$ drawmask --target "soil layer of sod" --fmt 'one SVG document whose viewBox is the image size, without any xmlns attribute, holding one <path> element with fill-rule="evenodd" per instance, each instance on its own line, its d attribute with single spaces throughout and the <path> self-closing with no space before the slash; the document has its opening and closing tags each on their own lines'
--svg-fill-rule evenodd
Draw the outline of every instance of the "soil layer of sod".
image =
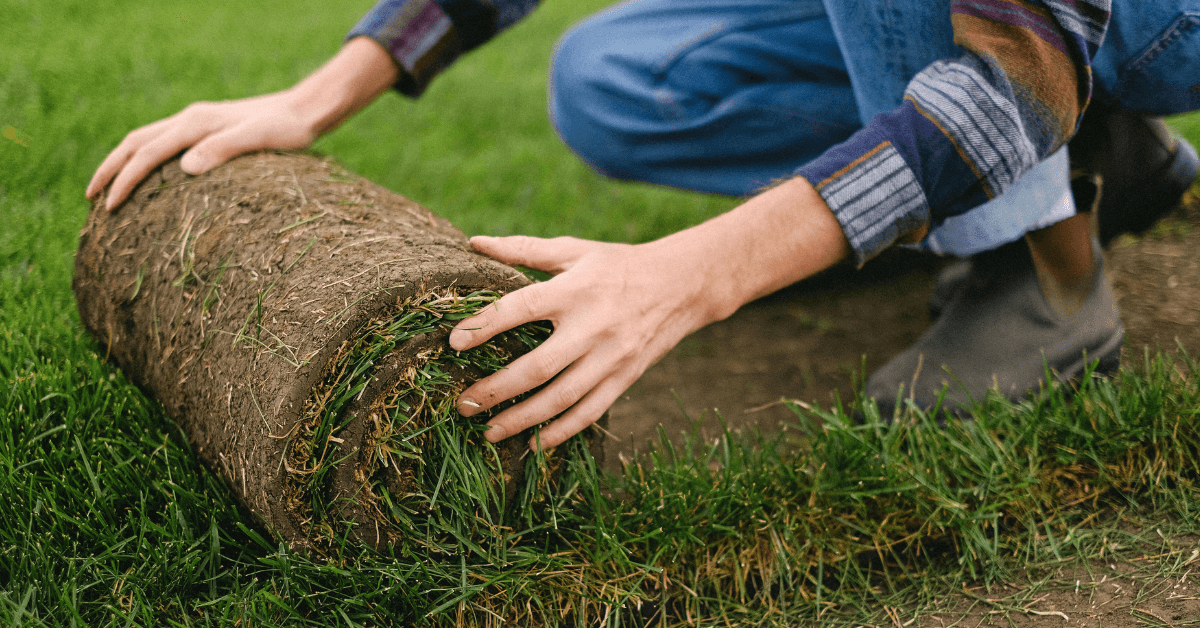
<svg viewBox="0 0 1200 628">
<path fill-rule="evenodd" d="M 481 436 L 486 415 L 470 420 L 457 416 L 452 403 L 462 388 L 533 347 L 550 333 L 547 325 L 529 325 L 498 336 L 478 349 L 455 353 L 446 343 L 450 327 L 504 293 L 529 283 L 519 271 L 471 252 L 463 234 L 432 212 L 328 161 L 308 155 L 267 153 L 243 156 L 198 177 L 185 174 L 175 159 L 150 175 L 124 205 L 110 214 L 97 200 L 81 234 L 74 285 L 82 320 L 114 362 L 163 406 L 191 440 L 199 457 L 226 480 L 242 503 L 291 547 L 321 552 L 349 538 L 381 549 L 399 544 L 436 551 L 502 527 L 515 510 L 526 510 L 551 483 L 556 459 L 527 455 L 528 432 L 492 446 Z"/>
</svg>

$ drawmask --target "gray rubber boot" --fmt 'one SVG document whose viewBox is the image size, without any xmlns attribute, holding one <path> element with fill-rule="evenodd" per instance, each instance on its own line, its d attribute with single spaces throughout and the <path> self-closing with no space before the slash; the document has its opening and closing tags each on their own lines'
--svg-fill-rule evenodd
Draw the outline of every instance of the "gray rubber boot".
<svg viewBox="0 0 1200 628">
<path fill-rule="evenodd" d="M 949 264 L 940 270 L 937 276 L 934 291 L 928 302 L 928 309 L 931 320 L 936 320 L 947 306 L 964 286 L 971 273 L 971 260 L 963 259 Z"/>
<path fill-rule="evenodd" d="M 1079 376 L 1092 361 L 1099 360 L 1098 373 L 1113 373 L 1118 367 L 1124 334 L 1115 297 L 1103 270 L 1103 254 L 1098 252 L 1091 287 L 1078 311 L 1064 316 L 1054 309 L 1043 293 L 1027 244 L 1021 240 L 973 258 L 969 274 L 933 326 L 911 347 L 904 351 L 868 379 L 865 389 L 866 397 L 875 399 L 885 420 L 893 416 L 899 391 L 922 409 L 931 409 L 945 389 L 941 418 L 966 415 L 972 405 L 982 400 L 988 389 L 995 389 L 1009 399 L 1019 400 L 1046 383 L 1046 367 L 1050 367 L 1053 380 L 1060 382 Z"/>
<path fill-rule="evenodd" d="M 1161 118 L 1142 116 L 1093 99 L 1076 135 L 1068 144 L 1073 175 L 1072 185 L 1079 211 L 1096 211 L 1100 244 L 1107 249 L 1111 241 L 1122 234 L 1141 234 L 1175 209 L 1200 172 L 1200 158 L 1191 144 L 1173 134 Z M 934 293 L 929 302 L 930 315 L 935 320 L 959 288 L 959 284 L 969 273 L 970 260 L 948 265 L 939 275 Z M 1094 195 L 1085 200 L 1080 198 L 1079 188 L 1089 184 L 1099 174 L 1100 192 L 1098 203 L 1093 203 Z"/>
<path fill-rule="evenodd" d="M 963 289 L 972 272 L 972 259 L 966 259 L 949 264 L 939 272 L 935 286 L 935 290 L 928 303 L 928 307 L 931 319 L 936 320 L 951 301 L 957 298 L 958 292 Z M 1071 182 L 1072 193 L 1077 207 L 1082 211 L 1095 214 L 1100 204 L 1101 194 L 1100 177 L 1082 175 Z"/>
</svg>

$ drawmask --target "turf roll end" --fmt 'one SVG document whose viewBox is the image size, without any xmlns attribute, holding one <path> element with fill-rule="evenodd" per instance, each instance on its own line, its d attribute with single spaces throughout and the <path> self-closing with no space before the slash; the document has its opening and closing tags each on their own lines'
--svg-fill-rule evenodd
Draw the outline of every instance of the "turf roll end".
<svg viewBox="0 0 1200 628">
<path fill-rule="evenodd" d="M 448 331 L 460 320 L 529 281 L 522 273 L 471 251 L 464 235 L 432 212 L 319 157 L 288 152 L 245 155 L 197 177 L 185 174 L 174 159 L 150 175 L 118 211 L 107 212 L 98 198 L 81 233 L 73 285 L 82 319 L 107 356 L 150 396 L 157 399 L 190 440 L 198 456 L 227 482 L 232 492 L 268 529 L 295 549 L 323 554 L 350 542 L 386 551 L 451 552 L 481 535 L 502 534 L 546 493 L 566 452 L 584 451 L 575 442 L 542 456 L 528 452 L 529 431 L 492 446 L 481 436 L 490 413 L 468 419 L 458 416 L 452 402 L 468 384 L 500 368 L 549 336 L 549 323 L 536 323 L 502 334 L 479 348 L 458 353 L 448 346 Z M 591 430 L 578 438 L 593 446 L 600 441 Z"/>
</svg>

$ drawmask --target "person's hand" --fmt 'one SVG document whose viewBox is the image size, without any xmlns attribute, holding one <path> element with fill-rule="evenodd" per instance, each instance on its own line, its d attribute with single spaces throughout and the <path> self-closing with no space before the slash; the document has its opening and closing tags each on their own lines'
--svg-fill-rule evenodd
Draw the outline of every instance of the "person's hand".
<svg viewBox="0 0 1200 628">
<path fill-rule="evenodd" d="M 240 154 L 262 149 L 293 149 L 308 147 L 316 138 L 291 93 L 286 91 L 248 99 L 214 103 L 202 102 L 194 103 L 175 115 L 130 132 L 99 166 L 86 190 L 88 198 L 95 199 L 111 180 L 112 185 L 106 200 L 106 208 L 110 210 L 122 203 L 138 183 L 154 169 L 183 150 L 188 148 L 181 161 L 182 170 L 190 174 L 199 174 Z"/>
<path fill-rule="evenodd" d="M 714 318 L 704 307 L 702 273 L 658 243 L 634 245 L 604 243 L 570 238 L 543 239 L 513 235 L 505 238 L 475 237 L 470 242 L 475 249 L 507 263 L 550 272 L 555 278 L 511 292 L 472 318 L 460 322 L 449 337 L 452 349 L 461 350 L 476 346 L 496 334 L 530 321 L 549 320 L 553 325 L 553 333 L 544 343 L 502 370 L 470 386 L 459 398 L 459 412 L 469 417 L 554 378 L 545 388 L 493 418 L 486 436 L 493 443 L 559 414 L 558 418 L 540 431 L 540 447 L 554 447 L 594 422 L 653 363 L 688 334 Z"/>
<path fill-rule="evenodd" d="M 449 337 L 451 349 L 464 350 L 479 345 L 496 334 L 528 322 L 548 319 L 555 329 L 543 344 L 465 390 L 458 399 L 458 412 L 470 417 L 544 384 L 542 389 L 491 419 L 485 436 L 493 443 L 557 416 L 530 441 L 531 448 L 556 446 L 594 422 L 652 364 L 691 331 L 732 314 L 738 307 L 833 265 L 850 254 L 850 246 L 826 204 L 807 181 L 797 177 L 751 199 L 728 213 L 654 242 L 636 245 L 612 244 L 568 238 L 542 239 L 520 236 L 500 238 L 476 237 L 470 241 L 474 249 L 507 263 L 542 270 L 555 275 L 548 281 L 519 289 L 458 324 Z"/>
<path fill-rule="evenodd" d="M 399 70 L 389 53 L 378 44 L 363 36 L 349 41 L 329 62 L 291 89 L 262 96 L 232 101 L 194 103 L 175 115 L 132 131 L 105 159 L 94 174 L 86 190 L 87 198 L 95 200 L 111 182 L 105 208 L 112 210 L 122 203 L 141 180 L 158 166 L 188 148 L 181 161 L 182 170 L 190 174 L 199 174 L 239 154 L 264 149 L 295 149 L 308 147 L 318 137 L 336 127 L 396 82 Z"/>
</svg>

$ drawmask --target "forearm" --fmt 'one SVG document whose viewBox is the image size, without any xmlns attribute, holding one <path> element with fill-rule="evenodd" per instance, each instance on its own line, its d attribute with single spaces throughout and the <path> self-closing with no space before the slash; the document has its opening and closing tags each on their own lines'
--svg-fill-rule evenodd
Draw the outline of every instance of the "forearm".
<svg viewBox="0 0 1200 628">
<path fill-rule="evenodd" d="M 668 257 L 678 260 L 704 278 L 701 297 L 706 303 L 705 323 L 726 318 L 742 305 L 811 276 L 844 260 L 852 251 L 839 223 L 819 195 L 804 178 L 796 177 L 750 199 L 736 208 L 697 226 L 674 234 L 652 244 L 673 252 Z"/>
<path fill-rule="evenodd" d="M 355 37 L 346 43 L 340 51 L 320 68 L 286 92 L 314 135 L 319 136 L 332 130 L 387 90 L 397 81 L 400 71 L 389 53 L 374 41 L 366 37 Z"/>
</svg>

